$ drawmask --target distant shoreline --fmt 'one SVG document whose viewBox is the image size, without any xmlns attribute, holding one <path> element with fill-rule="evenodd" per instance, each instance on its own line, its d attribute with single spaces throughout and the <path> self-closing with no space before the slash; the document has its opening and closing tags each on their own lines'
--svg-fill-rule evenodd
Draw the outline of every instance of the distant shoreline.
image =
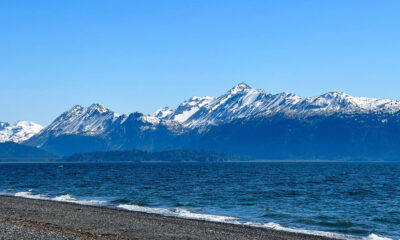
<svg viewBox="0 0 400 240">
<path fill-rule="evenodd" d="M 15 237 L 20 236 L 33 237 L 37 239 L 50 239 L 49 236 L 54 239 L 228 239 L 286 239 L 293 240 L 297 239 L 312 240 L 328 240 L 333 238 L 289 232 L 231 224 L 169 217 L 155 214 L 138 212 L 109 208 L 82 205 L 42 200 L 28 199 L 10 196 L 0 196 L 0 226 L 3 230 L 0 235 L 11 234 Z"/>
</svg>

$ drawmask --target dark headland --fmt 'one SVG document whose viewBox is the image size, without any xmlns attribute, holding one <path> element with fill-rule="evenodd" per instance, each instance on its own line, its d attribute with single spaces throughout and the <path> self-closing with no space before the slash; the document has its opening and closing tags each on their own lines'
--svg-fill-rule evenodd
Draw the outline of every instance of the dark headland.
<svg viewBox="0 0 400 240">
<path fill-rule="evenodd" d="M 229 224 L 177 218 L 145 213 L 106 208 L 40 200 L 29 199 L 7 196 L 0 196 L 0 239 L 224 239 L 228 240 L 243 239 L 262 239 L 281 240 L 285 239 L 299 240 L 303 239 L 312 240 L 327 240 L 331 238 L 287 232 Z"/>
</svg>

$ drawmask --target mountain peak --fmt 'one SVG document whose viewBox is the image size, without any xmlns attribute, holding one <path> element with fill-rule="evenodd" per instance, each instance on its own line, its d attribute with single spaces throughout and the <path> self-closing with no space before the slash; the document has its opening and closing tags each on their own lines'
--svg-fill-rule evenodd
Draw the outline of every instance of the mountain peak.
<svg viewBox="0 0 400 240">
<path fill-rule="evenodd" d="M 4 142 L 11 141 L 17 143 L 23 142 L 24 141 L 30 138 L 34 135 L 40 132 L 43 128 L 42 126 L 33 122 L 27 121 L 18 121 L 15 125 L 7 123 L 0 123 L 0 142 Z"/>
<path fill-rule="evenodd" d="M 15 125 L 15 126 L 25 128 L 34 128 L 38 129 L 39 132 L 43 127 L 40 125 L 31 121 L 25 121 L 21 120 L 23 121 L 18 121 Z"/>
<path fill-rule="evenodd" d="M 164 118 L 172 114 L 173 112 L 173 110 L 168 107 L 164 107 L 164 108 L 159 109 L 155 111 L 152 115 L 152 116 L 160 118 Z"/>
<path fill-rule="evenodd" d="M 43 130 L 43 134 L 48 134 L 51 132 L 54 136 L 73 134 L 80 134 L 88 136 L 93 136 L 98 135 L 104 133 L 102 132 L 120 116 L 107 108 L 100 104 L 95 103 L 87 107 L 83 107 L 79 105 L 75 105 L 72 109 L 62 114 L 45 129 Z M 38 147 L 40 144 L 38 142 Z"/>
<path fill-rule="evenodd" d="M 81 109 L 84 107 L 82 106 L 77 104 L 75 105 L 70 109 L 72 110 L 77 109 Z"/>
<path fill-rule="evenodd" d="M 96 111 L 96 109 L 99 113 L 103 113 L 111 111 L 110 110 L 104 106 L 100 104 L 96 103 L 93 104 L 88 107 L 89 112 L 90 111 Z"/>
<path fill-rule="evenodd" d="M 66 112 L 64 113 L 68 116 L 74 116 L 79 115 L 83 113 L 88 113 L 90 114 L 96 112 L 96 111 L 100 113 L 101 114 L 105 113 L 110 112 L 110 110 L 101 104 L 95 103 L 88 107 L 84 107 L 80 105 L 76 105 Z"/>
<path fill-rule="evenodd" d="M 194 96 L 188 100 L 188 102 L 191 101 L 200 101 L 207 100 L 211 100 L 214 98 L 210 96 L 198 97 L 200 96 Z"/>
<path fill-rule="evenodd" d="M 65 112 L 65 113 L 69 113 L 70 114 L 79 112 L 83 110 L 84 108 L 83 106 L 79 105 L 74 105 L 71 109 Z"/>
<path fill-rule="evenodd" d="M 244 92 L 242 91 L 253 89 L 250 86 L 243 82 L 240 83 L 231 89 L 230 92 L 231 94 L 235 94 L 239 92 Z"/>
<path fill-rule="evenodd" d="M 352 97 L 348 94 L 343 92 L 330 92 L 326 93 L 320 96 L 325 97 L 343 97 L 341 98 L 348 97 Z"/>
</svg>

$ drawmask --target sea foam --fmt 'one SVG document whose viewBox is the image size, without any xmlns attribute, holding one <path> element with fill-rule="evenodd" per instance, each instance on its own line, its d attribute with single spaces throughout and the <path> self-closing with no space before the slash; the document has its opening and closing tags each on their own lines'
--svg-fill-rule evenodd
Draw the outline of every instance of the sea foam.
<svg viewBox="0 0 400 240">
<path fill-rule="evenodd" d="M 48 200 L 53 201 L 64 202 L 75 203 L 83 205 L 89 205 L 102 206 L 107 205 L 108 201 L 102 200 L 92 200 L 94 199 L 89 200 L 77 199 L 72 196 L 68 194 L 67 195 L 63 195 L 52 197 L 47 196 L 49 195 L 39 194 L 34 194 L 30 191 L 26 191 L 24 192 L 19 192 L 14 194 L 14 196 L 32 199 Z"/>
<path fill-rule="evenodd" d="M 229 222 L 234 221 L 239 219 L 235 217 L 234 217 L 214 215 L 208 214 L 202 214 L 193 212 L 186 209 L 178 208 L 171 209 L 165 208 L 147 207 L 135 205 L 123 204 L 121 204 L 116 207 L 132 211 L 144 212 L 149 213 L 159 214 L 167 216 L 172 216 L 181 218 L 192 219 L 203 220 L 217 222 Z"/>
<path fill-rule="evenodd" d="M 375 234 L 371 234 L 367 237 L 362 239 L 365 240 L 392 240 L 394 239 L 379 236 Z"/>
</svg>

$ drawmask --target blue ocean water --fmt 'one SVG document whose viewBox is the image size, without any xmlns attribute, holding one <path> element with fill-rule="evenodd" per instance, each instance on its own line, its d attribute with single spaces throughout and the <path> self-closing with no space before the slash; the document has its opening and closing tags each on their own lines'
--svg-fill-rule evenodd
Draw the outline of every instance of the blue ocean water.
<svg viewBox="0 0 400 240">
<path fill-rule="evenodd" d="M 400 163 L 180 163 L 107 163 L 97 164 L 71 163 L 66 164 L 0 164 L 0 192 L 4 194 L 107 206 L 185 217 L 229 222 L 296 231 L 306 230 L 311 233 L 330 232 L 339 235 L 330 235 L 346 238 L 375 238 L 379 236 L 400 240 Z"/>
</svg>

